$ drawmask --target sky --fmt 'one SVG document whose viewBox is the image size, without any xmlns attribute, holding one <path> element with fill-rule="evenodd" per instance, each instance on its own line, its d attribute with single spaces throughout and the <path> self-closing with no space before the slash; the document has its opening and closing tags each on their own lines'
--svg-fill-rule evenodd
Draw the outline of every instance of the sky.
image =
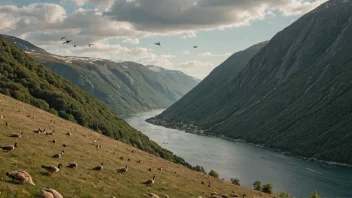
<svg viewBox="0 0 352 198">
<path fill-rule="evenodd" d="M 328 0 L 0 0 L 0 33 L 15 36 L 28 41 L 54 54 L 68 56 L 80 56 L 102 58 L 117 61 L 134 61 L 146 65 L 154 65 L 173 70 L 178 70 L 200 79 L 206 77 L 213 69 L 224 61 L 232 54 L 238 51 L 243 50 L 257 43 L 269 40 L 277 33 L 305 14 Z M 63 36 L 72 41 L 72 45 L 63 45 L 61 40 Z M 154 45 L 157 42 L 161 42 L 161 46 Z M 90 48 L 87 43 L 94 43 Z"/>
</svg>

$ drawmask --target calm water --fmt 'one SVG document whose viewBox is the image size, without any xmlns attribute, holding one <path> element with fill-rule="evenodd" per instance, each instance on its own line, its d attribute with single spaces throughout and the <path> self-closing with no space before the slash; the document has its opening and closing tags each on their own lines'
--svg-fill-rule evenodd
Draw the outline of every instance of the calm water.
<svg viewBox="0 0 352 198">
<path fill-rule="evenodd" d="M 305 161 L 295 158 L 287 156 L 258 147 L 243 143 L 233 142 L 221 139 L 188 134 L 182 131 L 156 126 L 145 122 L 145 119 L 149 118 L 161 113 L 163 111 L 159 110 L 140 114 L 137 116 L 125 118 L 128 123 L 148 136 L 153 140 L 163 147 L 171 151 L 175 154 L 183 158 L 192 165 L 200 165 L 204 167 L 207 172 L 211 169 L 215 170 L 224 178 L 228 180 L 232 177 L 238 177 L 242 186 L 251 188 L 254 181 L 259 180 L 263 183 L 271 183 L 274 187 L 274 191 L 283 191 L 291 193 L 296 197 L 308 197 L 313 190 L 317 190 L 319 194 L 325 197 L 352 197 L 352 168 L 346 168 L 329 166 L 314 162 Z"/>
</svg>

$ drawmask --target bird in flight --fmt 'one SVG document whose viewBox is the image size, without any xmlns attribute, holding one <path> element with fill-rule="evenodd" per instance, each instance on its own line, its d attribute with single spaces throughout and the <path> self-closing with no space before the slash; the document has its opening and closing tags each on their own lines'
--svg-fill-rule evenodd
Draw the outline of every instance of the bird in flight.
<svg viewBox="0 0 352 198">
<path fill-rule="evenodd" d="M 193 48 L 197 48 L 199 46 L 193 46 Z"/>
<path fill-rule="evenodd" d="M 90 47 L 91 45 L 95 45 L 93 44 L 86 44 Z"/>
<path fill-rule="evenodd" d="M 153 44 L 160 46 L 161 46 L 160 42 L 156 43 Z"/>
<path fill-rule="evenodd" d="M 62 44 L 67 44 L 71 42 L 73 40 L 67 40 Z"/>
<path fill-rule="evenodd" d="M 66 37 L 62 37 L 61 40 L 66 39 Z"/>
<path fill-rule="evenodd" d="M 76 45 L 73 46 L 76 47 Z"/>
</svg>

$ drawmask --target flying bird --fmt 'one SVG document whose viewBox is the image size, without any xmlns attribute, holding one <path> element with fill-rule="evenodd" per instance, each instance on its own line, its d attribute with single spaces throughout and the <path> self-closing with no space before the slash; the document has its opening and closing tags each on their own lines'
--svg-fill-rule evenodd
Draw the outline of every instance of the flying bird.
<svg viewBox="0 0 352 198">
<path fill-rule="evenodd" d="M 153 44 L 160 46 L 161 46 L 160 42 L 156 43 Z"/>
<path fill-rule="evenodd" d="M 66 39 L 66 37 L 62 37 L 61 40 Z"/>
<path fill-rule="evenodd" d="M 193 48 L 197 48 L 199 46 L 193 46 Z"/>
<path fill-rule="evenodd" d="M 91 45 L 95 45 L 93 44 L 86 44 L 90 47 Z"/>
<path fill-rule="evenodd" d="M 67 44 L 71 42 L 73 40 L 67 40 L 62 44 Z"/>
<path fill-rule="evenodd" d="M 73 46 L 76 47 L 76 45 Z"/>
</svg>

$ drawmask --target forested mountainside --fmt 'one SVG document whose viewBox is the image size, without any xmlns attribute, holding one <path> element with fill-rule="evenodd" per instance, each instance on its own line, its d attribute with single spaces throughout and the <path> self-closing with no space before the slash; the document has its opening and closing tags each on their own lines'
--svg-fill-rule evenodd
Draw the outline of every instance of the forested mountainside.
<svg viewBox="0 0 352 198">
<path fill-rule="evenodd" d="M 70 121 L 74 122 L 110 137 L 136 147 L 140 149 L 172 161 L 181 163 L 189 166 L 183 159 L 174 155 L 169 151 L 162 148 L 146 136 L 129 125 L 124 120 L 119 118 L 116 114 L 97 101 L 82 90 L 43 66 L 6 39 L 0 35 L 0 93 L 10 96 L 16 99 L 40 108 L 53 114 Z"/>
<path fill-rule="evenodd" d="M 10 41 L 14 43 L 28 54 L 60 76 L 71 82 L 77 86 L 83 89 L 91 95 L 107 106 L 119 115 L 129 115 L 144 111 L 161 108 L 165 108 L 169 106 L 179 99 L 199 83 L 199 80 L 178 71 L 168 70 L 155 66 L 146 66 L 133 62 L 121 62 L 119 63 L 107 60 L 87 57 L 72 57 L 53 55 L 38 47 L 26 41 L 12 36 L 4 35 Z"/>
<path fill-rule="evenodd" d="M 274 36 L 266 46 L 262 48 L 234 78 L 220 87 L 216 97 L 206 98 L 205 103 L 201 103 L 187 99 L 194 92 L 199 92 L 196 97 L 201 97 L 208 92 L 212 92 L 211 89 L 198 90 L 198 86 L 177 103 L 155 118 L 148 120 L 151 122 L 166 125 L 189 126 L 193 124 L 209 133 L 242 139 L 268 147 L 287 151 L 296 155 L 352 164 L 352 105 L 351 101 L 352 95 L 352 0 L 330 0 L 305 15 L 288 27 Z M 211 81 L 222 81 L 223 77 Z M 228 75 L 234 76 L 229 71 Z"/>
</svg>

